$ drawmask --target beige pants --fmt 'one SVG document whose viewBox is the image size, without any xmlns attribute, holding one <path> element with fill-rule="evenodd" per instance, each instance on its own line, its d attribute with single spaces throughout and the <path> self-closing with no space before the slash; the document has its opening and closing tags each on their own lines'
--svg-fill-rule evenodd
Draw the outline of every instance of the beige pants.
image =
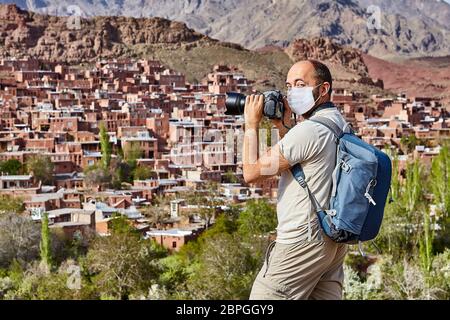
<svg viewBox="0 0 450 320">
<path fill-rule="evenodd" d="M 254 283 L 250 296 L 250 300 L 266 300 L 287 299 L 298 300 L 303 299 L 326 300 L 342 300 L 343 268 L 343 263 L 347 250 L 347 245 L 335 243 L 323 234 L 319 226 L 314 226 L 312 241 L 307 241 L 307 234 L 304 240 L 294 244 L 283 244 L 274 242 L 270 244 L 267 250 L 265 262 Z"/>
</svg>

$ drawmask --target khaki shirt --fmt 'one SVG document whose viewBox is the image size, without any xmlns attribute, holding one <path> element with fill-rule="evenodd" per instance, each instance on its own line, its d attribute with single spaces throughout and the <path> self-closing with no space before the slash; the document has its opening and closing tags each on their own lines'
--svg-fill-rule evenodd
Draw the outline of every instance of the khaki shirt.
<svg viewBox="0 0 450 320">
<path fill-rule="evenodd" d="M 336 156 L 336 145 L 333 135 L 329 129 L 322 125 L 311 121 L 303 121 L 290 130 L 278 143 L 282 154 L 291 166 L 300 163 L 303 168 L 309 188 L 323 208 L 327 209 L 332 185 L 332 174 L 335 168 Z M 307 231 L 308 219 L 313 224 L 316 220 L 316 214 L 313 209 L 311 202 L 306 192 L 293 177 L 289 169 L 281 174 L 278 188 L 277 211 L 278 224 L 277 229 L 277 242 L 288 244 L 301 241 Z M 318 111 L 315 116 L 327 117 L 343 129 L 346 123 L 337 108 L 331 108 Z"/>
</svg>

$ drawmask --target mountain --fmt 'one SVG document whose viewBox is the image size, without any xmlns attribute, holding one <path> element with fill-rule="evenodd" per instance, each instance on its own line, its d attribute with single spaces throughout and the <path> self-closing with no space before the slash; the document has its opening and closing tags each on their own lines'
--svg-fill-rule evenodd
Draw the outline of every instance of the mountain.
<svg viewBox="0 0 450 320">
<path fill-rule="evenodd" d="M 236 44 L 219 41 L 188 28 L 185 24 L 161 18 L 97 17 L 79 20 L 80 28 L 74 29 L 70 17 L 48 16 L 22 10 L 14 5 L 0 5 L 0 57 L 35 57 L 41 59 L 74 63 L 90 63 L 103 58 L 152 58 L 160 60 L 168 67 L 184 73 L 190 82 L 199 82 L 210 72 L 217 63 L 235 66 L 241 70 L 252 80 L 256 81 L 256 89 L 261 90 L 285 87 L 285 77 L 291 65 L 296 61 L 307 59 L 315 59 L 323 61 L 329 66 L 333 75 L 335 86 L 360 91 L 367 95 L 383 93 L 379 82 L 371 79 L 383 79 L 386 89 L 396 92 L 407 92 L 413 95 L 417 93 L 441 97 L 450 91 L 450 57 L 413 59 L 401 62 L 388 62 L 363 53 L 358 49 L 337 44 L 329 38 L 294 39 L 288 47 L 268 46 L 255 50 L 246 49 Z"/>
<path fill-rule="evenodd" d="M 187 26 L 214 38 L 224 41 L 237 43 L 252 49 L 272 45 L 286 46 L 296 38 L 328 37 L 339 45 L 350 45 L 365 52 L 378 57 L 391 58 L 399 56 L 410 57 L 433 55 L 446 55 L 450 50 L 450 27 L 448 23 L 450 14 L 450 5 L 443 1 L 431 0 L 258 0 L 107 0 L 100 1 L 82 0 L 71 1 L 41 0 L 13 1 L 24 8 L 39 12 L 46 12 L 55 15 L 64 15 L 70 12 L 78 12 L 84 16 L 111 15 L 120 15 L 137 17 L 154 16 L 185 22 Z M 368 6 L 374 4 L 380 7 L 382 29 L 368 29 L 367 22 L 372 15 L 368 10 Z"/>
<path fill-rule="evenodd" d="M 200 81 L 217 64 L 235 65 L 242 70 L 262 88 L 283 88 L 287 72 L 294 61 L 310 58 L 319 59 L 328 63 L 334 72 L 338 81 L 349 81 L 368 76 L 367 69 L 363 61 L 361 52 L 355 49 L 336 45 L 329 39 L 318 38 L 310 40 L 298 39 L 290 46 L 284 50 L 279 48 L 269 50 L 251 51 L 236 44 L 221 42 L 190 29 L 183 23 L 160 18 L 98 17 L 80 20 L 79 29 L 73 29 L 71 17 L 47 16 L 23 10 L 14 5 L 0 5 L 0 56 L 25 57 L 33 57 L 53 61 L 64 61 L 72 63 L 92 62 L 103 58 L 142 57 L 159 59 L 168 66 L 186 74 L 189 81 Z"/>
</svg>

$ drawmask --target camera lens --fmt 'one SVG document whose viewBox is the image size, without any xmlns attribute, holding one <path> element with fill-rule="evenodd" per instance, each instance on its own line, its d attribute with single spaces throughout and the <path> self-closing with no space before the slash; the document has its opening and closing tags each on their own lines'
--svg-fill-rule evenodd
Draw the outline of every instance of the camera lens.
<svg viewBox="0 0 450 320">
<path fill-rule="evenodd" d="M 225 103 L 226 109 L 225 115 L 241 115 L 244 113 L 245 103 L 246 96 L 242 94 L 234 92 L 230 92 L 226 94 L 226 99 Z"/>
</svg>

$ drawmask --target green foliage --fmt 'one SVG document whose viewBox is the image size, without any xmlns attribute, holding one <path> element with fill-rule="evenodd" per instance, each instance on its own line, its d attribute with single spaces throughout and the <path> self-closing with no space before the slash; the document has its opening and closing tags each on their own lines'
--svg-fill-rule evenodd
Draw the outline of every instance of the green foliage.
<svg viewBox="0 0 450 320">
<path fill-rule="evenodd" d="M 195 191 L 184 194 L 184 196 L 188 203 L 190 204 L 199 206 L 199 216 L 206 220 L 206 227 L 209 228 L 211 222 L 215 217 L 218 207 L 224 204 L 224 202 L 220 196 L 219 185 L 215 182 L 209 181 L 201 192 Z"/>
<path fill-rule="evenodd" d="M 437 230 L 435 235 L 434 242 L 435 250 L 441 252 L 446 248 L 450 247 L 450 237 L 449 233 L 450 229 L 450 160 L 449 143 L 447 140 L 443 145 L 438 156 L 433 159 L 431 169 L 431 181 L 430 185 L 433 193 L 433 203 L 435 206 L 435 213 L 436 223 L 440 225 L 440 230 Z"/>
<path fill-rule="evenodd" d="M 394 152 L 392 158 L 392 178 L 391 183 L 390 194 L 392 201 L 398 201 L 400 196 L 400 190 L 399 169 L 399 164 L 397 152 Z"/>
<path fill-rule="evenodd" d="M 225 183 L 238 183 L 239 181 L 235 174 L 232 170 L 228 170 L 225 174 L 224 177 Z"/>
<path fill-rule="evenodd" d="M 419 252 L 420 254 L 421 266 L 424 272 L 427 273 L 431 271 L 433 255 L 433 249 L 432 247 L 434 235 L 433 231 L 431 228 L 431 218 L 429 214 L 428 210 L 423 210 L 423 232 L 420 233 Z"/>
<path fill-rule="evenodd" d="M 146 295 L 148 290 L 153 284 L 157 283 L 161 270 L 159 260 L 165 256 L 167 253 L 154 243 L 148 240 L 142 240 L 136 232 L 132 231 L 128 223 L 121 218 L 118 217 L 113 220 L 111 236 L 105 237 L 100 237 L 94 240 L 86 257 L 85 265 L 92 282 L 97 289 L 101 297 L 107 297 L 117 299 L 129 299 L 132 294 L 141 294 Z"/>
<path fill-rule="evenodd" d="M 407 163 L 406 170 L 406 177 L 402 185 L 398 185 L 398 195 L 394 202 L 387 204 L 385 208 L 385 215 L 381 231 L 377 241 L 382 249 L 392 255 L 401 257 L 406 256 L 413 256 L 419 253 L 418 251 L 420 240 L 418 236 L 423 229 L 423 221 L 424 223 L 423 211 L 426 210 L 425 193 L 423 186 L 424 175 L 422 167 L 418 161 Z M 400 178 L 393 175 L 393 181 Z"/>
<path fill-rule="evenodd" d="M 189 277 L 186 284 L 189 293 L 189 297 L 193 299 L 247 299 L 259 265 L 259 261 L 253 255 L 251 248 L 241 241 L 237 235 L 223 234 L 212 236 L 206 243 L 199 258 L 199 265 L 198 270 Z"/>
<path fill-rule="evenodd" d="M 266 130 L 265 133 L 266 135 L 265 140 L 265 144 L 267 147 L 271 147 L 272 145 L 272 134 L 271 129 L 272 131 L 273 126 L 272 122 L 268 119 L 264 117 L 261 122 L 261 129 Z"/>
<path fill-rule="evenodd" d="M 195 241 L 191 241 L 182 247 L 180 251 L 172 256 L 164 259 L 163 263 L 165 270 L 161 278 L 164 293 L 166 298 L 179 299 L 247 299 L 249 295 L 253 281 L 261 266 L 265 249 L 268 243 L 268 236 L 263 236 L 246 234 L 248 219 L 254 219 L 253 221 L 264 234 L 268 228 L 272 231 L 272 226 L 267 226 L 267 222 L 259 221 L 267 219 L 265 215 L 256 215 L 246 214 L 241 220 L 242 212 L 238 206 L 231 206 L 231 208 L 218 216 L 213 226 L 206 231 Z M 254 214 L 254 210 L 274 210 L 263 200 L 253 204 L 249 211 Z M 240 230 L 240 222 L 245 226 Z"/>
<path fill-rule="evenodd" d="M 131 168 L 136 168 L 137 164 L 137 160 L 141 158 L 142 156 L 142 151 L 138 143 L 133 143 L 131 142 L 126 144 L 126 148 L 124 150 L 124 158 Z"/>
<path fill-rule="evenodd" d="M 403 148 L 404 155 L 405 154 L 409 154 L 413 152 L 415 150 L 416 146 L 422 145 L 426 146 L 427 144 L 426 140 L 419 139 L 413 134 L 411 134 L 406 136 L 402 136 L 400 143 Z"/>
<path fill-rule="evenodd" d="M 18 175 L 23 173 L 23 166 L 21 162 L 16 159 L 12 159 L 6 161 L 0 162 L 0 172 L 10 175 Z"/>
<path fill-rule="evenodd" d="M 403 199 L 403 204 L 407 210 L 411 213 L 415 212 L 421 202 L 423 195 L 422 177 L 421 170 L 421 166 L 418 160 L 412 162 L 408 162 L 406 169 L 406 176 L 405 183 L 403 191 L 404 195 Z"/>
<path fill-rule="evenodd" d="M 269 203 L 265 200 L 249 200 L 246 204 L 245 209 L 241 213 L 238 220 L 239 228 L 239 233 L 245 237 L 257 235 L 263 235 L 275 230 L 277 223 L 276 211 L 273 205 Z"/>
<path fill-rule="evenodd" d="M 13 197 L 6 195 L 0 195 L 0 216 L 1 214 L 10 213 L 21 213 L 23 212 L 25 208 L 24 203 L 22 198 L 18 197 Z"/>
<path fill-rule="evenodd" d="M 53 184 L 53 177 L 54 165 L 49 156 L 40 155 L 36 155 L 29 158 L 26 162 L 26 167 L 28 172 L 33 175 L 36 180 L 41 182 L 45 184 Z"/>
<path fill-rule="evenodd" d="M 112 148 L 109 140 L 109 136 L 106 129 L 105 125 L 102 122 L 100 125 L 100 130 L 99 137 L 101 149 L 102 156 L 101 161 L 101 166 L 105 169 L 109 168 L 110 162 L 111 160 Z"/>
<path fill-rule="evenodd" d="M 52 263 L 51 242 L 51 237 L 49 228 L 49 224 L 48 213 L 44 213 L 44 214 L 41 221 L 41 235 L 40 250 L 40 254 L 41 262 L 46 266 L 51 269 Z"/>
<path fill-rule="evenodd" d="M 153 172 L 149 167 L 143 166 L 137 166 L 133 172 L 133 176 L 134 180 L 145 180 L 149 179 L 153 176 Z"/>
<path fill-rule="evenodd" d="M 5 299 L 38 300 L 61 300 L 92 299 L 98 298 L 85 278 L 80 277 L 80 288 L 71 287 L 71 277 L 78 275 L 71 273 L 70 265 L 77 267 L 74 261 L 67 261 L 61 265 L 59 269 L 54 272 L 49 272 L 49 270 L 36 263 L 31 264 L 28 269 L 12 270 L 9 272 L 10 286 L 4 297 Z"/>
</svg>

